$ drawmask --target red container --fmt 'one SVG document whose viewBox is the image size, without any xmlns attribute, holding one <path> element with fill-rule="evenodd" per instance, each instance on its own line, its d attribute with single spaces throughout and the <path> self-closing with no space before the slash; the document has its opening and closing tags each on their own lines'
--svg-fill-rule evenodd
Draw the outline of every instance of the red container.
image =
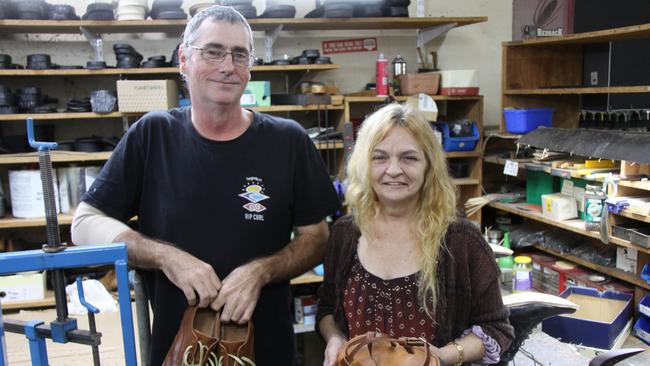
<svg viewBox="0 0 650 366">
<path fill-rule="evenodd" d="M 381 97 L 387 97 L 389 90 L 388 80 L 389 76 L 388 64 L 388 60 L 385 58 L 383 53 L 380 53 L 378 58 L 376 62 L 376 96 Z"/>
</svg>

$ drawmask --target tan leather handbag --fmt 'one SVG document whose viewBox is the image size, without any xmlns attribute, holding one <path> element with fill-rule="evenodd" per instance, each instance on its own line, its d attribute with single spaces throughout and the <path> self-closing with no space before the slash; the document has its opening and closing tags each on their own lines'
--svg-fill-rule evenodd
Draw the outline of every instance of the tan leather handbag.
<svg viewBox="0 0 650 366">
<path fill-rule="evenodd" d="M 337 366 L 441 366 L 440 360 L 435 355 L 430 352 L 429 345 L 423 338 L 412 338 L 402 337 L 398 339 L 392 338 L 385 334 L 369 332 L 363 335 L 360 335 L 349 340 L 343 347 L 337 356 Z"/>
<path fill-rule="evenodd" d="M 195 306 L 191 306 L 186 309 L 177 334 L 164 360 L 163 366 L 254 366 L 254 335 L 252 321 L 242 325 L 231 323 L 220 323 L 220 313 L 209 308 L 199 308 Z"/>
</svg>

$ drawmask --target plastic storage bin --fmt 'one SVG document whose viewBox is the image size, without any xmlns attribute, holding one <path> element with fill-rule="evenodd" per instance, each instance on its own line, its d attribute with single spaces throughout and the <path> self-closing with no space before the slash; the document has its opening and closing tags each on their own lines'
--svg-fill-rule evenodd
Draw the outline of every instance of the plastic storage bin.
<svg viewBox="0 0 650 366">
<path fill-rule="evenodd" d="M 443 147 L 446 152 L 459 151 L 471 151 L 475 149 L 477 142 L 480 138 L 480 133 L 477 126 L 475 122 L 472 122 L 472 135 L 467 137 L 450 137 L 449 124 L 442 122 L 444 123 L 437 123 L 433 124 L 436 129 L 441 132 L 442 136 L 442 143 Z"/>
<path fill-rule="evenodd" d="M 505 125 L 506 129 L 509 133 L 520 134 L 525 134 L 541 126 L 550 127 L 552 126 L 552 118 L 554 110 L 551 108 L 525 108 L 521 109 L 507 108 L 502 112 L 504 113 Z"/>
</svg>

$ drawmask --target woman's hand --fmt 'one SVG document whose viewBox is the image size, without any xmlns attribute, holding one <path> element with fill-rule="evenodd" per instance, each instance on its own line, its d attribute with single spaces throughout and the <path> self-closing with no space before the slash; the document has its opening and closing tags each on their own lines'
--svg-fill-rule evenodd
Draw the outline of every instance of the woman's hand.
<svg viewBox="0 0 650 366">
<path fill-rule="evenodd" d="M 337 360 L 337 356 L 339 352 L 347 341 L 345 338 L 339 335 L 334 335 L 330 337 L 327 343 L 325 351 L 325 358 L 323 366 L 337 366 L 336 362 Z"/>
</svg>

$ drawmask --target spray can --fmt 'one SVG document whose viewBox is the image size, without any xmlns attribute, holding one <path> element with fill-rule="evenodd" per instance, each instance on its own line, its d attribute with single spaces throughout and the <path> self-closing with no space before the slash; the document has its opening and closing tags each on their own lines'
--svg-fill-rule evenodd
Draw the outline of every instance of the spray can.
<svg viewBox="0 0 650 366">
<path fill-rule="evenodd" d="M 385 58 L 383 53 L 380 53 L 376 62 L 376 96 L 381 97 L 387 97 L 389 89 L 388 84 L 389 73 L 388 66 L 388 60 Z"/>
</svg>

